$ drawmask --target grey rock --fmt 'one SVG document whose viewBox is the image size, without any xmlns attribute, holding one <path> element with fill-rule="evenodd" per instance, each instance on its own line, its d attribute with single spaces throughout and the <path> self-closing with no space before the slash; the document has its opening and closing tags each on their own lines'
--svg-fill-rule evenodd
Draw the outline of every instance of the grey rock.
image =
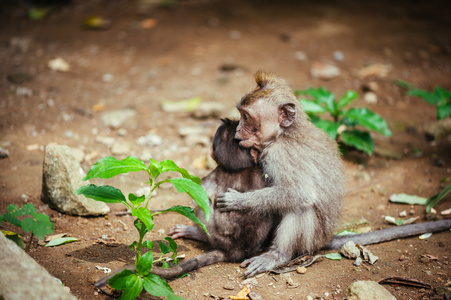
<svg viewBox="0 0 451 300">
<path fill-rule="evenodd" d="M 440 138 L 451 134 L 451 118 L 446 118 L 430 124 L 429 124 L 425 126 L 425 134 L 428 139 L 432 140 L 436 140 L 440 139 Z"/>
<path fill-rule="evenodd" d="M 192 117 L 201 119 L 204 118 L 216 118 L 220 116 L 223 112 L 225 108 L 225 105 L 221 103 L 213 102 L 201 102 L 199 106 L 198 105 L 192 113 Z"/>
<path fill-rule="evenodd" d="M 0 299 L 11 300 L 22 299 L 75 300 L 78 299 L 69 293 L 64 287 L 41 266 L 14 243 L 8 239 L 0 231 L 0 270 Z"/>
<path fill-rule="evenodd" d="M 355 243 L 353 241 L 349 241 L 342 247 L 341 252 L 345 257 L 354 259 L 360 256 L 360 251 L 357 247 Z"/>
<path fill-rule="evenodd" d="M 349 300 L 378 300 L 382 299 L 387 300 L 396 300 L 396 298 L 392 295 L 381 285 L 374 281 L 356 281 L 349 286 L 346 293 Z"/>
<path fill-rule="evenodd" d="M 104 125 L 107 126 L 114 128 L 119 128 L 124 122 L 130 118 L 135 116 L 137 112 L 133 109 L 121 109 L 123 110 L 119 110 L 104 112 L 101 117 L 101 120 Z"/>
<path fill-rule="evenodd" d="M 55 209 L 66 214 L 83 216 L 92 215 L 106 215 L 111 209 L 104 203 L 87 198 L 82 195 L 74 195 L 73 193 L 77 188 L 90 183 L 87 181 L 81 182 L 85 175 L 79 164 L 73 155 L 70 147 L 59 145 L 47 145 L 45 149 L 43 168 L 43 179 L 41 199 Z"/>
</svg>

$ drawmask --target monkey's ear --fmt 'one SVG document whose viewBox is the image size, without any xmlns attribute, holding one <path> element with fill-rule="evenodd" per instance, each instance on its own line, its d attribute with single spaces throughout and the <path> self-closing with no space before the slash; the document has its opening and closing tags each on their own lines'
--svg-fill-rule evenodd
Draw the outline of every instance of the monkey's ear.
<svg viewBox="0 0 451 300">
<path fill-rule="evenodd" d="M 295 104 L 293 103 L 284 103 L 279 105 L 279 113 L 278 120 L 281 127 L 289 127 L 294 121 L 296 115 L 296 111 Z"/>
</svg>

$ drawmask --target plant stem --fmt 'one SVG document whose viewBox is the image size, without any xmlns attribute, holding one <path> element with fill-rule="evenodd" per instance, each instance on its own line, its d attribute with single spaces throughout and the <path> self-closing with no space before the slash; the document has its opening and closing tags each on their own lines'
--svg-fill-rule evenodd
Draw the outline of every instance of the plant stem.
<svg viewBox="0 0 451 300">
<path fill-rule="evenodd" d="M 30 238 L 26 248 L 25 250 L 27 253 L 30 249 L 32 243 L 33 235 L 34 237 L 33 232 L 31 232 Z"/>
<path fill-rule="evenodd" d="M 139 241 L 137 246 L 137 250 L 135 262 L 135 265 L 138 265 L 139 261 L 141 257 L 141 252 L 142 244 L 145 233 L 145 229 L 146 229 L 145 225 L 141 222 L 141 228 L 139 234 Z"/>
</svg>

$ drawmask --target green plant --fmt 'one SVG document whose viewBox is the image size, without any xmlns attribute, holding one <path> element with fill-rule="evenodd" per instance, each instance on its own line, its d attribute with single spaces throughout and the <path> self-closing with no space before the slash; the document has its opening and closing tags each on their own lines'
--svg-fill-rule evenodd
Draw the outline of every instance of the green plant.
<svg viewBox="0 0 451 300">
<path fill-rule="evenodd" d="M 437 119 L 440 120 L 445 118 L 451 115 L 451 90 L 449 91 L 443 88 L 436 86 L 433 92 L 428 92 L 424 90 L 418 89 L 411 89 L 408 93 L 408 95 L 415 96 L 423 99 L 429 103 L 436 106 Z"/>
<path fill-rule="evenodd" d="M 117 175 L 132 172 L 145 171 L 149 179 L 148 183 L 151 190 L 147 199 L 145 195 L 137 196 L 131 193 L 128 196 L 128 202 L 120 190 L 114 187 L 106 185 L 98 186 L 91 184 L 80 187 L 74 193 L 83 195 L 92 199 L 108 203 L 121 203 L 131 210 L 132 216 L 136 217 L 134 224 L 139 234 L 139 240 L 132 243 L 129 247 L 136 252 L 135 264 L 137 271 L 125 270 L 112 277 L 108 282 L 111 287 L 120 290 L 124 290 L 120 299 L 133 299 L 140 295 L 143 288 L 149 293 L 155 296 L 166 296 L 170 299 L 176 299 L 174 293 L 168 284 L 158 276 L 150 273 L 153 263 L 163 260 L 163 267 L 168 267 L 163 256 L 171 252 L 175 263 L 177 263 L 176 243 L 170 238 L 166 237 L 167 245 L 160 241 L 159 246 L 162 254 L 159 259 L 154 259 L 152 249 L 154 245 L 152 241 L 144 241 L 144 237 L 154 226 L 153 220 L 155 215 L 170 212 L 174 212 L 184 215 L 200 226 L 207 232 L 206 228 L 195 215 L 193 209 L 189 207 L 175 206 L 163 211 L 153 212 L 147 208 L 153 191 L 162 184 L 168 182 L 173 184 L 178 192 L 185 192 L 196 202 L 203 211 L 207 220 L 210 214 L 208 197 L 202 186 L 200 178 L 189 174 L 185 169 L 180 168 L 171 160 L 158 161 L 151 159 L 149 166 L 137 158 L 130 156 L 122 160 L 118 160 L 113 157 L 105 157 L 96 162 L 83 180 L 95 178 L 107 179 Z M 181 174 L 182 178 L 173 178 L 157 181 L 157 178 L 164 172 L 177 172 Z M 145 254 L 141 254 L 142 247 L 150 249 Z"/>
<path fill-rule="evenodd" d="M 347 91 L 343 97 L 336 101 L 334 94 L 322 87 L 318 88 L 310 88 L 306 90 L 295 90 L 296 95 L 304 95 L 313 98 L 313 100 L 299 99 L 299 102 L 303 105 L 304 109 L 309 116 L 312 122 L 318 127 L 322 129 L 333 139 L 344 145 L 353 147 L 372 156 L 374 149 L 374 141 L 368 131 L 358 129 L 357 126 L 363 127 L 367 130 L 380 133 L 387 137 L 391 135 L 391 132 L 383 118 L 374 112 L 364 107 L 346 109 L 347 106 L 358 97 L 357 93 L 351 90 Z M 330 115 L 328 119 L 322 119 L 319 115 L 328 113 Z"/>
<path fill-rule="evenodd" d="M 28 251 L 30 247 L 32 240 L 33 236 L 36 236 L 39 240 L 43 240 L 45 235 L 53 233 L 54 228 L 54 224 L 52 223 L 47 215 L 41 213 L 37 213 L 34 205 L 30 203 L 24 205 L 20 208 L 15 205 L 11 204 L 7 207 L 7 211 L 4 215 L 0 215 L 0 225 L 4 222 L 8 222 L 23 229 L 26 232 L 31 232 L 31 234 L 28 245 L 26 247 L 26 251 Z M 6 237 L 12 240 L 19 246 L 23 249 L 25 249 L 25 245 L 21 238 L 19 234 L 9 231 L 3 231 Z M 23 217 L 28 216 L 30 217 Z"/>
</svg>

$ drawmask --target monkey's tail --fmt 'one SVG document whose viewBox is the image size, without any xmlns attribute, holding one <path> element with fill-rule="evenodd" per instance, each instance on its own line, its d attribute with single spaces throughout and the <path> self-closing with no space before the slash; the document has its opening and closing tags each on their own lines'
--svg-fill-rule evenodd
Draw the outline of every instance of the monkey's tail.
<svg viewBox="0 0 451 300">
<path fill-rule="evenodd" d="M 205 266 L 224 261 L 225 259 L 225 253 L 220 250 L 215 250 L 197 256 L 191 259 L 184 261 L 173 267 L 165 269 L 161 268 L 153 267 L 149 273 L 155 274 L 163 278 L 169 279 L 174 278 L 181 275 L 198 269 Z"/>
<path fill-rule="evenodd" d="M 153 267 L 150 271 L 150 273 L 155 274 L 163 278 L 167 279 L 171 279 L 181 275 L 185 273 L 193 271 L 200 268 L 204 266 L 210 265 L 215 263 L 225 261 L 225 253 L 219 250 L 215 250 L 197 256 L 191 259 L 184 261 L 173 267 L 165 269 L 156 267 Z M 107 281 L 114 276 L 119 273 L 126 269 L 130 270 L 135 271 L 135 265 L 126 265 L 124 267 L 114 271 L 106 276 L 98 280 L 94 285 L 99 288 L 107 284 Z"/>
<path fill-rule="evenodd" d="M 437 232 L 446 230 L 451 228 L 451 219 L 444 220 L 429 222 L 399 226 L 390 228 L 361 234 L 341 235 L 339 236 L 335 235 L 327 245 L 322 248 L 324 250 L 340 249 L 347 241 L 352 241 L 357 244 L 364 245 L 379 243 L 405 237 L 431 232 Z"/>
</svg>

